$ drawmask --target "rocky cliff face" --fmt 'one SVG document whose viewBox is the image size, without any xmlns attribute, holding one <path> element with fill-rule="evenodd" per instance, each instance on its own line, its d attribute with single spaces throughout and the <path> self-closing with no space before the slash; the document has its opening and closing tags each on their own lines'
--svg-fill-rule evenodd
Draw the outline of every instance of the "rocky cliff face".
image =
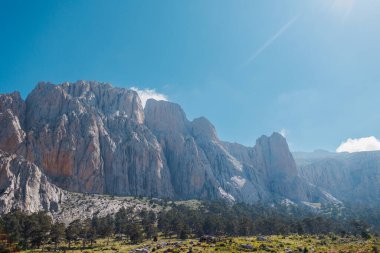
<svg viewBox="0 0 380 253">
<path fill-rule="evenodd" d="M 18 209 L 29 212 L 35 212 L 41 210 L 54 211 L 54 212 L 58 211 L 60 203 L 64 195 L 63 191 L 48 181 L 48 179 L 37 166 L 14 154 L 9 154 L 0 150 L 0 213 L 8 212 L 15 209 Z"/>
<path fill-rule="evenodd" d="M 235 143 L 224 142 L 223 144 L 230 153 L 246 168 L 248 177 L 249 178 L 256 181 L 255 185 L 258 186 L 258 194 L 262 199 L 287 198 L 297 202 L 331 202 L 328 196 L 318 188 L 307 182 L 298 175 L 298 171 L 294 160 L 284 137 L 277 133 L 273 133 L 270 137 L 263 136 L 258 139 L 255 146 L 251 148 Z"/>
<path fill-rule="evenodd" d="M 0 148 L 7 152 L 19 155 L 40 168 L 54 184 L 69 191 L 110 194 L 115 195 L 136 195 L 188 199 L 192 198 L 205 199 L 216 199 L 223 198 L 231 201 L 252 203 L 261 200 L 272 200 L 276 198 L 288 198 L 295 201 L 324 201 L 323 194 L 298 177 L 296 166 L 284 138 L 278 134 L 261 137 L 253 148 L 223 142 L 218 138 L 214 126 L 204 117 L 189 121 L 179 105 L 163 101 L 148 100 L 144 110 L 136 92 L 127 89 L 115 88 L 108 84 L 81 81 L 74 83 L 65 83 L 58 85 L 47 83 L 39 83 L 24 102 L 18 93 L 0 95 Z M 9 182 L 9 178 L 2 179 Z"/>
<path fill-rule="evenodd" d="M 228 152 L 217 137 L 214 126 L 205 118 L 199 118 L 190 122 L 186 118 L 185 114 L 179 106 L 169 102 L 148 100 L 145 109 L 145 123 L 152 131 L 157 138 L 163 149 L 171 175 L 174 189 L 178 197 L 212 199 L 223 198 L 233 201 L 240 201 L 253 202 L 260 199 L 254 186 L 251 181 L 247 179 L 245 170 L 240 162 Z"/>
<path fill-rule="evenodd" d="M 23 126 L 25 118 L 25 104 L 22 100 L 20 94 L 17 92 L 6 95 L 0 95 L 0 149 L 7 150 L 10 152 L 23 152 L 23 150 L 19 150 L 23 147 L 20 145 L 25 139 L 25 131 L 23 130 Z"/>
<path fill-rule="evenodd" d="M 339 199 L 347 203 L 366 205 L 380 205 L 380 152 L 374 151 L 375 152 L 345 153 L 338 153 L 319 152 L 309 153 L 295 153 L 294 155 L 302 178 L 324 190 L 332 194 Z"/>
<path fill-rule="evenodd" d="M 130 90 L 114 88 L 107 84 L 80 81 L 76 83 L 66 83 L 59 85 L 54 85 L 47 83 L 40 83 L 23 102 L 18 94 L 0 95 L 0 112 L 5 112 L 5 120 L 0 122 L 6 125 L 1 131 L 0 147 L 9 152 L 17 153 L 38 166 L 60 187 L 72 191 L 95 193 L 105 193 L 121 195 L 173 196 L 172 189 L 169 179 L 169 172 L 165 164 L 160 147 L 151 132 L 143 125 L 144 115 L 140 100 L 136 92 Z"/>
<path fill-rule="evenodd" d="M 215 128 L 207 119 L 202 117 L 189 121 L 180 107 L 173 103 L 162 101 L 148 100 L 145 109 L 145 124 L 154 133 L 163 149 L 172 179 L 174 190 L 179 197 L 194 198 L 216 199 L 221 197 L 231 201 L 252 203 L 258 201 L 266 201 L 278 198 L 289 198 L 295 201 L 306 201 L 321 202 L 328 201 L 324 193 L 300 178 L 293 158 L 285 139 L 280 134 L 276 133 L 269 137 L 263 136 L 258 139 L 256 145 L 252 148 L 237 144 L 223 142 L 218 138 Z"/>
</svg>

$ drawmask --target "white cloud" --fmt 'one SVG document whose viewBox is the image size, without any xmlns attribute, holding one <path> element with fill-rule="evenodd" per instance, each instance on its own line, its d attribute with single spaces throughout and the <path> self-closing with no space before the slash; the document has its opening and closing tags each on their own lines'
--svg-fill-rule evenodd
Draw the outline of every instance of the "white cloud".
<svg viewBox="0 0 380 253">
<path fill-rule="evenodd" d="M 369 136 L 371 137 L 368 137 L 353 139 L 350 138 L 344 142 L 342 142 L 340 146 L 336 149 L 336 152 L 347 152 L 351 153 L 355 152 L 370 151 L 380 150 L 380 140 L 373 136 Z"/>
<path fill-rule="evenodd" d="M 286 129 L 282 128 L 284 129 L 281 129 L 279 133 L 285 138 L 286 138 L 288 133 Z"/>
<path fill-rule="evenodd" d="M 131 90 L 133 90 L 137 92 L 141 100 L 143 108 L 144 106 L 145 108 L 146 101 L 149 99 L 154 99 L 159 101 L 162 100 L 167 101 L 168 99 L 168 97 L 164 94 L 156 92 L 155 89 L 148 89 L 150 88 L 144 89 L 140 89 L 136 87 L 131 87 Z"/>
</svg>

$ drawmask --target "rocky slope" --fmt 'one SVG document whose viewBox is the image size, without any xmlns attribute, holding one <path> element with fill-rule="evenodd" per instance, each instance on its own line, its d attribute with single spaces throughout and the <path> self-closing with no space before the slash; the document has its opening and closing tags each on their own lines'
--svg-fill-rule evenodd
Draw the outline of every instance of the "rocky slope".
<svg viewBox="0 0 380 253">
<path fill-rule="evenodd" d="M 57 212 L 61 201 L 64 196 L 63 191 L 49 182 L 47 178 L 37 166 L 14 154 L 9 154 L 0 150 L 0 213 L 5 213 L 15 209 L 18 209 L 30 212 L 35 212 L 39 210 L 45 210 L 53 212 Z"/>
<path fill-rule="evenodd" d="M 130 197 L 119 197 L 115 196 L 68 192 L 52 184 L 36 165 L 27 161 L 23 158 L 14 154 L 10 154 L 0 150 L 0 214 L 9 212 L 18 209 L 28 213 L 36 212 L 42 210 L 49 212 L 52 216 L 54 220 L 66 223 L 67 224 L 76 219 L 81 219 L 90 218 L 95 214 L 101 217 L 115 213 L 122 207 L 127 208 L 131 208 L 136 212 L 142 209 L 152 210 L 158 212 L 164 208 L 165 204 L 164 200 Z M 178 202 L 188 205 L 199 205 L 199 202 L 194 201 Z"/>
<path fill-rule="evenodd" d="M 230 201 L 252 203 L 258 201 L 269 201 L 279 198 L 287 198 L 295 201 L 328 202 L 324 194 L 298 176 L 296 166 L 285 139 L 276 133 L 269 137 L 264 136 L 259 139 L 254 147 L 250 148 L 240 145 L 223 142 L 218 138 L 214 126 L 204 117 L 189 121 L 179 105 L 163 101 L 148 100 L 144 110 L 136 92 L 128 89 L 115 88 L 108 84 L 93 82 L 79 81 L 75 83 L 65 83 L 58 85 L 43 82 L 37 85 L 24 101 L 17 92 L 0 95 L 0 149 L 24 158 L 39 167 L 53 183 L 65 190 L 76 192 L 122 195 L 165 197 L 177 199 L 226 199 Z M 2 176 L 1 180 L 5 182 L 10 180 Z"/>
<path fill-rule="evenodd" d="M 330 193 L 339 199 L 347 203 L 354 204 L 358 204 L 368 206 L 380 206 L 380 151 L 371 152 L 347 153 L 332 153 L 319 151 L 311 153 L 294 153 L 295 158 L 300 172 L 300 176 L 309 182 Z"/>
</svg>

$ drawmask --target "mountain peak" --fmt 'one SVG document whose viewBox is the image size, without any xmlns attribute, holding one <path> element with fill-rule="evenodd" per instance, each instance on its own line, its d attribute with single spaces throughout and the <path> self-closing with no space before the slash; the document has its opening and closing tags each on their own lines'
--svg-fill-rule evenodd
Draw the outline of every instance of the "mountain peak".
<svg viewBox="0 0 380 253">
<path fill-rule="evenodd" d="M 258 137 L 257 142 L 262 142 L 262 141 L 264 142 L 270 140 L 277 142 L 286 142 L 286 138 L 284 136 L 277 132 L 273 132 L 270 136 L 264 135 L 262 135 L 259 139 Z"/>
<path fill-rule="evenodd" d="M 67 112 L 68 113 L 75 110 L 79 106 L 78 111 L 81 112 L 87 109 L 95 108 L 107 116 L 114 115 L 123 115 L 132 119 L 142 124 L 144 120 L 144 114 L 140 99 L 136 92 L 125 88 L 115 88 L 111 85 L 107 83 L 103 83 L 92 81 L 78 81 L 74 83 L 66 82 L 57 85 L 47 82 L 40 82 L 28 97 L 26 102 L 32 106 L 36 106 L 47 109 L 50 113 L 61 112 L 64 107 Z"/>
<path fill-rule="evenodd" d="M 193 135 L 196 137 L 199 137 L 206 138 L 214 140 L 218 139 L 217 136 L 215 128 L 213 125 L 207 118 L 203 117 L 200 117 L 195 119 L 191 122 Z"/>
<path fill-rule="evenodd" d="M 145 116 L 145 124 L 152 129 L 165 132 L 172 131 L 185 131 L 187 127 L 188 121 L 186 115 L 181 106 L 175 103 L 170 102 L 161 100 L 161 101 L 156 100 L 152 99 L 148 99 L 145 106 L 144 110 Z"/>
<path fill-rule="evenodd" d="M 297 171 L 295 163 L 285 138 L 281 134 L 274 132 L 270 137 L 263 135 L 257 140 L 254 148 L 258 154 L 262 154 L 262 158 L 271 168 L 270 172 L 276 177 L 294 177 L 297 175 Z"/>
</svg>

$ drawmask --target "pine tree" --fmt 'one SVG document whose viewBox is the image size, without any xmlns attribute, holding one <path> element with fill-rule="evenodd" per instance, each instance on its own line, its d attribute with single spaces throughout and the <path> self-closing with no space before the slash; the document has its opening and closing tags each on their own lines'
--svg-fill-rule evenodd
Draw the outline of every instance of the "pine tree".
<svg viewBox="0 0 380 253">
<path fill-rule="evenodd" d="M 57 250 L 57 248 L 58 244 L 64 240 L 65 236 L 65 225 L 62 223 L 56 223 L 51 226 L 50 236 L 51 240 L 55 245 L 55 250 Z"/>
<path fill-rule="evenodd" d="M 76 241 L 81 237 L 79 237 L 81 230 L 81 221 L 78 219 L 75 220 L 69 224 L 69 225 L 66 229 L 66 240 L 67 238 L 69 248 L 71 248 L 71 243 L 72 241 Z"/>
<path fill-rule="evenodd" d="M 105 217 L 99 218 L 99 224 L 97 229 L 97 234 L 102 237 L 106 237 L 107 239 L 107 246 L 109 243 L 109 239 L 112 234 L 113 234 L 114 230 L 114 220 L 112 216 L 113 215 L 108 215 Z"/>
<path fill-rule="evenodd" d="M 128 219 L 128 215 L 127 210 L 123 207 L 119 209 L 119 210 L 115 215 L 115 231 L 117 234 L 126 235 L 127 233 L 127 227 L 129 222 Z"/>
<path fill-rule="evenodd" d="M 129 236 L 132 243 L 135 244 L 141 243 L 143 240 L 143 230 L 140 224 L 136 223 L 129 225 Z"/>
<path fill-rule="evenodd" d="M 145 235 L 146 239 L 150 239 L 155 236 L 157 236 L 157 228 L 155 224 L 156 222 L 156 215 L 153 211 L 149 211 L 149 212 L 145 209 L 143 209 L 140 213 L 139 215 L 141 220 L 141 224 L 143 228 Z"/>
<path fill-rule="evenodd" d="M 30 235 L 31 239 L 32 246 L 37 247 L 39 247 L 47 242 L 49 238 L 49 234 L 51 229 L 52 224 L 52 220 L 51 217 L 44 212 L 38 212 L 28 216 L 30 221 L 31 221 L 30 225 L 32 226 L 31 231 L 32 231 Z"/>
</svg>

